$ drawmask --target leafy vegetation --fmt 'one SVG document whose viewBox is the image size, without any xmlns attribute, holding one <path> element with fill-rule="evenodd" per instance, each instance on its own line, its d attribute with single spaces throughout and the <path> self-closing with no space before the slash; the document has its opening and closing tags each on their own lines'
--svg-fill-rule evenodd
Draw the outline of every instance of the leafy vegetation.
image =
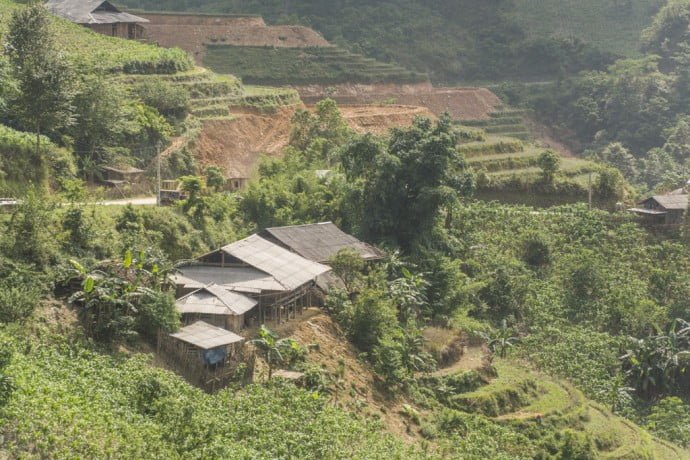
<svg viewBox="0 0 690 460">
<path fill-rule="evenodd" d="M 63 173 L 60 195 L 52 199 L 41 186 L 29 189 L 9 216 L 1 216 L 0 257 L 0 372 L 0 425 L 9 457 L 218 458 L 566 458 L 688 456 L 681 448 L 662 442 L 612 412 L 631 418 L 675 443 L 687 445 L 687 368 L 690 270 L 687 236 L 650 235 L 625 214 L 591 210 L 581 205 L 538 209 L 472 200 L 474 190 L 516 183 L 562 193 L 583 189 L 577 178 L 596 171 L 594 186 L 599 197 L 621 198 L 624 181 L 618 171 L 532 149 L 522 132 L 521 112 L 505 110 L 467 130 L 443 115 L 436 122 L 422 118 L 380 137 L 352 133 L 332 100 L 325 100 L 312 112 L 296 110 L 288 148 L 282 158 L 265 158 L 247 191 L 225 194 L 217 168 L 180 178 L 187 198 L 172 208 L 92 207 L 80 181 Z M 329 220 L 363 239 L 389 249 L 386 260 L 368 265 L 343 252 L 332 261 L 345 286 L 327 293 L 325 308 L 352 343 L 338 349 L 361 359 L 358 363 L 373 383 L 362 392 L 346 384 L 344 355 L 330 372 L 309 361 L 308 346 L 261 328 L 252 343 L 272 374 L 277 365 L 304 369 L 306 389 L 271 381 L 204 394 L 168 372 L 155 367 L 146 353 L 156 332 L 174 330 L 179 323 L 166 277 L 174 262 L 206 252 L 263 227 Z M 244 97 L 239 81 L 155 60 L 131 67 L 113 55 L 98 65 L 77 66 L 71 127 L 49 120 L 39 129 L 52 137 L 26 161 L 46 159 L 55 144 L 73 148 L 81 174 L 86 176 L 98 166 L 115 160 L 142 165 L 154 158 L 157 144 L 193 125 L 185 117 L 191 111 L 211 116 L 230 99 Z M 580 101 L 610 125 L 604 162 L 626 164 L 626 142 L 653 148 L 662 141 L 653 126 L 674 126 L 664 145 L 682 158 L 686 126 L 665 110 L 671 87 L 683 78 L 677 63 L 684 52 L 679 45 L 657 61 L 617 64 L 622 74 L 589 73 L 603 89 Z M 553 66 L 577 60 L 572 70 L 599 66 L 607 59 L 573 41 L 544 39 L 526 46 L 519 30 L 510 29 L 509 5 L 503 2 L 435 3 L 455 24 L 442 32 L 449 36 L 473 32 L 461 7 L 474 6 L 473 13 L 493 16 L 484 31 L 499 43 L 480 72 L 468 65 L 465 75 L 497 75 L 509 64 L 523 70 L 536 51 L 557 43 Z M 13 55 L 3 69 L 2 120 L 10 123 L 11 106 L 27 96 Z M 459 353 L 435 353 L 423 340 L 428 331 L 444 331 Z M 397 14 L 417 14 L 415 20 L 441 19 L 426 5 L 409 0 Z M 414 446 L 380 430 L 399 415 Z M 391 412 L 382 412 L 384 426 L 360 408 L 380 396 Z M 8 130 L 8 145 L 32 146 L 27 134 Z M 385 3 L 352 10 L 366 19 L 386 8 Z M 439 38 L 432 21 L 415 47 Z M 255 90 L 254 96 L 287 102 L 295 93 L 265 94 Z M 582 129 L 597 137 L 597 121 L 582 116 Z M 19 130 L 37 131 L 27 118 L 11 121 Z M 347 391 L 354 402 L 347 413 L 337 399 Z M 170 72 L 159 75 L 111 76 L 111 72 Z M 442 58 L 439 76 L 459 60 Z M 17 165 L 3 160 L 3 170 L 21 172 Z M 520 179 L 501 164 L 519 165 Z M 554 71 L 533 65 L 530 76 Z M 64 46 L 69 64 L 80 54 Z M 658 46 L 656 35 L 649 33 L 648 47 Z M 478 45 L 486 35 L 467 39 Z M 463 346 L 476 355 L 462 356 Z M 563 89 L 580 84 L 563 81 Z M 390 14 L 378 17 L 383 27 Z"/>
</svg>

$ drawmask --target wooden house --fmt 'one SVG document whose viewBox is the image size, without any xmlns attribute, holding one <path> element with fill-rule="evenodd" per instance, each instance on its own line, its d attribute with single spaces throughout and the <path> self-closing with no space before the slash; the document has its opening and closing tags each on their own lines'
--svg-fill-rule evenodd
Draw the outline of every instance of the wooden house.
<svg viewBox="0 0 690 460">
<path fill-rule="evenodd" d="M 213 284 L 249 297 L 258 301 L 257 321 L 262 322 L 269 320 L 281 321 L 297 314 L 309 301 L 311 289 L 315 284 L 318 277 L 330 271 L 330 267 L 304 258 L 278 245 L 256 235 L 252 236 L 228 245 L 200 257 L 194 262 L 177 269 L 177 274 L 172 278 L 178 288 L 178 294 L 183 295 Z"/>
<path fill-rule="evenodd" d="M 144 39 L 144 31 L 143 24 L 148 23 L 148 20 L 122 11 L 109 2 L 101 0 L 49 0 L 45 6 L 51 13 L 91 29 L 100 34 L 127 39 Z"/>
<path fill-rule="evenodd" d="M 643 217 L 646 223 L 657 225 L 678 225 L 683 224 L 688 207 L 688 194 L 673 194 L 671 195 L 659 195 L 651 197 L 643 201 L 635 208 L 628 210 Z"/>
<path fill-rule="evenodd" d="M 249 178 L 245 177 L 229 177 L 226 181 L 226 187 L 225 185 L 226 190 L 234 192 L 234 191 L 238 191 L 242 190 L 246 188 L 249 182 Z"/>
<path fill-rule="evenodd" d="M 178 332 L 170 334 L 159 333 L 158 346 L 158 353 L 164 359 L 191 383 L 209 391 L 213 391 L 223 387 L 231 380 L 236 377 L 236 372 L 240 363 L 248 361 L 251 365 L 252 359 L 248 360 L 244 350 L 244 338 L 232 332 L 201 321 L 199 321 L 181 328 Z"/>
<path fill-rule="evenodd" d="M 360 255 L 365 261 L 378 260 L 384 258 L 384 253 L 378 249 L 344 232 L 331 222 L 293 226 L 268 228 L 259 233 L 261 237 L 281 246 L 307 259 L 321 263 L 327 263 L 335 254 L 344 249 L 351 249 Z"/>
<path fill-rule="evenodd" d="M 250 315 L 258 304 L 258 301 L 249 297 L 215 284 L 211 284 L 188 294 L 176 301 L 177 310 L 181 315 L 183 324 L 188 325 L 200 320 L 218 327 L 231 331 L 238 332 L 244 328 Z"/>
</svg>

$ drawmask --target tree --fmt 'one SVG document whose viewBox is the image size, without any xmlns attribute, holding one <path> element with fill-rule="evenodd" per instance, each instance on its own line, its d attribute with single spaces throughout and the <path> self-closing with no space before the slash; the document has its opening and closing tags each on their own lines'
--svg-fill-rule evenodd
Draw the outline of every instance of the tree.
<svg viewBox="0 0 690 460">
<path fill-rule="evenodd" d="M 359 253 L 353 249 L 349 248 L 345 248 L 340 250 L 330 258 L 328 264 L 336 275 L 342 280 L 345 285 L 345 289 L 351 294 L 353 291 L 353 285 L 355 280 L 363 271 L 366 266 L 365 262 Z"/>
<path fill-rule="evenodd" d="M 101 74 L 87 74 L 80 79 L 78 90 L 74 98 L 75 122 L 67 131 L 74 141 L 74 148 L 80 170 L 86 179 L 94 181 L 99 166 L 106 164 L 110 161 L 109 147 L 127 145 L 126 138 L 130 139 L 129 132 L 131 123 L 125 109 L 125 90 L 121 85 Z"/>
<path fill-rule="evenodd" d="M 542 177 L 545 183 L 552 184 L 554 180 L 556 174 L 559 168 L 560 162 L 560 157 L 555 151 L 551 150 L 546 150 L 539 155 L 537 162 L 538 165 L 542 171 Z"/>
<path fill-rule="evenodd" d="M 430 236 L 442 208 L 458 199 L 459 191 L 455 188 L 458 159 L 455 134 L 449 116 L 442 116 L 435 124 L 424 118 L 417 118 L 409 129 L 394 129 L 385 150 L 373 137 L 366 136 L 353 141 L 343 149 L 341 156 L 350 187 L 348 202 L 354 214 L 353 221 L 357 222 L 363 236 L 373 241 L 388 241 L 396 244 L 406 251 Z"/>
<path fill-rule="evenodd" d="M 625 189 L 624 187 L 625 181 L 620 171 L 612 168 L 604 168 L 599 171 L 598 177 L 595 182 L 595 190 L 598 195 L 603 198 L 615 199 L 619 199 L 623 197 L 625 193 Z"/>
<path fill-rule="evenodd" d="M 42 133 L 50 133 L 73 123 L 73 108 L 72 104 L 74 93 L 73 74 L 60 51 L 54 47 L 55 40 L 50 30 L 49 14 L 46 9 L 37 3 L 27 7 L 18 9 L 12 16 L 7 37 L 6 51 L 11 67 L 12 74 L 18 83 L 18 91 L 12 103 L 12 108 L 24 127 L 28 128 L 36 134 L 36 158 L 40 159 L 40 137 Z"/>
<path fill-rule="evenodd" d="M 216 191 L 220 191 L 225 185 L 226 179 L 221 169 L 217 166 L 213 165 L 208 165 L 204 170 L 204 175 L 206 180 L 206 184 L 211 187 Z"/>
<path fill-rule="evenodd" d="M 318 160 L 332 162 L 331 153 L 339 146 L 344 143 L 351 134 L 351 130 L 343 119 L 335 101 L 331 99 L 325 99 L 316 104 L 314 114 L 307 110 L 297 110 L 292 119 L 292 130 L 290 136 L 290 145 L 305 153 L 310 161 Z"/>
<path fill-rule="evenodd" d="M 52 230 L 55 226 L 54 221 L 54 212 L 55 203 L 39 189 L 32 188 L 27 193 L 21 203 L 17 206 L 10 219 L 6 224 L 2 240 L 5 253 L 18 260 L 41 267 L 46 267 L 57 254 L 57 247 L 55 237 Z"/>
<path fill-rule="evenodd" d="M 479 335 L 485 340 L 492 354 L 498 354 L 500 358 L 505 358 L 509 349 L 513 347 L 519 340 L 519 338 L 513 335 L 513 331 L 510 330 L 507 325 L 507 320 L 502 320 L 500 328 L 494 336 L 483 332 L 478 332 Z"/>
<path fill-rule="evenodd" d="M 71 279 L 81 280 L 81 289 L 70 295 L 70 301 L 79 306 L 87 329 L 97 340 L 108 343 L 121 339 L 127 339 L 141 334 L 152 337 L 160 330 L 167 332 L 176 330 L 179 326 L 179 316 L 174 304 L 174 299 L 169 290 L 169 275 L 172 268 L 166 261 L 149 256 L 146 252 L 142 251 L 135 257 L 128 248 L 121 261 L 115 262 L 108 261 L 101 263 L 99 267 L 89 271 L 77 261 L 70 261 L 72 265 Z"/>
<path fill-rule="evenodd" d="M 636 180 L 638 177 L 637 161 L 633 155 L 619 142 L 609 144 L 605 149 L 603 149 L 600 155 L 603 162 L 618 169 L 626 178 L 632 181 Z"/>
<path fill-rule="evenodd" d="M 258 334 L 258 338 L 254 339 L 249 342 L 255 346 L 261 354 L 268 367 L 268 379 L 272 379 L 273 370 L 278 366 L 286 364 L 290 364 L 304 356 L 304 352 L 295 340 L 287 338 L 279 339 L 277 334 L 262 324 Z"/>
</svg>

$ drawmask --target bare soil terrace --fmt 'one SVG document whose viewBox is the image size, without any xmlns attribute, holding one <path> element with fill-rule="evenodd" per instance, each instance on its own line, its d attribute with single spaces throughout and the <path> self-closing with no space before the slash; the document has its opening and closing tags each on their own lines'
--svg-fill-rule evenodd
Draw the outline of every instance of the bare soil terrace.
<svg viewBox="0 0 690 460">
<path fill-rule="evenodd" d="M 206 120 L 202 130 L 194 145 L 194 155 L 202 167 L 211 164 L 221 167 L 228 177 L 252 177 L 262 155 L 280 156 L 284 147 L 288 145 L 291 127 L 290 122 L 295 110 L 294 106 L 277 109 L 274 113 L 260 113 L 259 111 L 245 108 L 231 108 L 233 119 Z M 343 117 L 351 128 L 359 133 L 371 133 L 384 136 L 390 128 L 410 126 L 417 116 L 435 117 L 432 112 L 422 107 L 393 105 L 348 105 L 339 107 Z"/>
<path fill-rule="evenodd" d="M 300 26 L 269 26 L 259 17 L 240 17 L 146 13 L 138 14 L 151 22 L 145 26 L 147 40 L 164 47 L 179 47 L 192 54 L 197 63 L 202 62 L 206 52 L 206 44 L 223 44 L 237 46 L 257 46 L 299 48 L 316 47 L 328 47 L 332 45 L 313 29 Z"/>
</svg>

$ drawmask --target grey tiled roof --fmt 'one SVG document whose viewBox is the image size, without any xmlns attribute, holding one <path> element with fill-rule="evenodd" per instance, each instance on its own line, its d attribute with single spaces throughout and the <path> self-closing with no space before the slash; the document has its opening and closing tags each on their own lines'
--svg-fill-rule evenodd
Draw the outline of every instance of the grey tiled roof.
<svg viewBox="0 0 690 460">
<path fill-rule="evenodd" d="M 246 264 L 270 275 L 278 282 L 289 290 L 295 289 L 313 280 L 318 276 L 329 271 L 330 267 L 312 261 L 305 258 L 256 235 L 252 236 L 223 247 L 222 251 Z"/>
<path fill-rule="evenodd" d="M 246 296 L 217 285 L 212 284 L 186 295 L 176 301 L 177 310 L 181 313 L 192 313 L 201 314 L 224 315 L 230 316 L 235 315 L 241 315 L 253 309 L 259 302 Z"/>
<path fill-rule="evenodd" d="M 170 336 L 205 350 L 226 346 L 231 344 L 243 342 L 244 338 L 234 333 L 218 327 L 209 324 L 202 321 L 199 321 L 188 326 L 182 328 L 176 333 L 170 334 Z"/>
<path fill-rule="evenodd" d="M 49 0 L 45 5 L 48 10 L 54 14 L 79 24 L 101 24 L 124 23 L 145 23 L 149 22 L 148 20 L 125 12 L 122 12 L 107 1 L 101 0 Z"/>
<path fill-rule="evenodd" d="M 688 195 L 658 195 L 651 198 L 658 203 L 664 208 L 668 210 L 686 210 L 688 207 Z"/>
<path fill-rule="evenodd" d="M 382 259 L 383 253 L 377 249 L 340 230 L 336 225 L 330 222 L 321 223 L 304 225 L 268 228 L 261 232 L 261 236 L 275 240 L 292 251 L 308 259 L 318 262 L 326 262 L 340 250 L 348 248 L 357 252 L 365 260 Z"/>
</svg>

